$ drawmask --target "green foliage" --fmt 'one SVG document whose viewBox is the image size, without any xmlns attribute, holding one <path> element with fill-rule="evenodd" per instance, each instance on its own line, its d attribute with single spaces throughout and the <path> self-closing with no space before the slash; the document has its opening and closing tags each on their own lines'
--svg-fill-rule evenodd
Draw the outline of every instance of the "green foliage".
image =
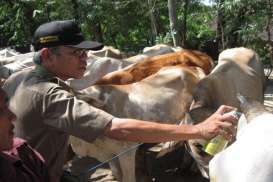
<svg viewBox="0 0 273 182">
<path fill-rule="evenodd" d="M 19 47 L 23 46 L 29 42 L 31 37 L 30 33 L 31 29 L 28 25 L 32 22 L 28 19 L 26 17 L 29 12 L 30 7 L 27 3 L 14 4 L 11 2 L 7 2 L 9 3 L 4 3 L 0 8 L 0 21 L 1 27 L 0 25 L 1 39 L 1 46 L 14 46 Z"/>
<path fill-rule="evenodd" d="M 156 37 L 156 42 L 155 40 L 156 44 L 163 44 L 172 45 L 172 37 L 170 32 L 167 32 L 167 33 L 163 35 L 164 34 L 161 34 Z"/>
<path fill-rule="evenodd" d="M 199 48 L 202 44 L 202 42 L 204 42 L 215 37 L 215 30 L 211 27 L 210 26 L 211 22 L 213 22 L 215 17 L 215 12 L 211 7 L 205 6 L 204 5 L 197 1 L 193 1 L 189 6 L 189 12 L 187 15 L 187 41 L 188 47 L 196 49 Z M 184 17 L 179 17 L 180 20 Z"/>
<path fill-rule="evenodd" d="M 272 20 L 273 2 L 271 2 L 271 7 L 269 4 L 270 1 L 264 0 L 255 0 L 251 1 L 245 0 L 239 0 L 235 1 L 231 0 L 225 0 L 223 6 L 221 7 L 224 11 L 224 22 L 225 20 L 224 30 L 226 43 L 228 47 L 241 46 L 252 48 L 259 54 L 262 60 L 266 64 L 270 64 L 270 54 L 272 54 L 266 46 L 267 43 L 265 37 L 262 37 L 262 34 L 265 34 L 265 29 L 267 21 L 271 18 L 271 22 Z M 233 37 L 233 39 L 230 38 Z"/>
<path fill-rule="evenodd" d="M 19 47 L 28 47 L 31 42 L 31 37 L 37 27 L 42 23 L 53 20 L 74 19 L 80 24 L 85 36 L 89 39 L 100 41 L 107 45 L 111 45 L 126 52 L 138 52 L 147 46 L 151 46 L 155 43 L 163 43 L 172 45 L 172 38 L 170 32 L 167 2 L 166 0 L 149 0 L 153 3 L 151 8 L 146 0 L 42 0 L 1 0 L 0 11 L 0 47 L 12 46 Z M 232 40 L 234 46 L 245 46 L 253 48 L 260 53 L 267 63 L 269 59 L 269 54 L 266 48 L 265 40 L 261 39 L 260 35 L 264 30 L 267 21 L 267 17 L 273 12 L 267 4 L 268 0 L 255 0 L 251 1 L 245 0 L 224 0 L 221 8 L 223 9 L 225 22 L 224 29 L 226 43 L 231 45 Z M 184 4 L 187 1 L 176 1 L 178 21 L 181 30 L 183 20 L 187 18 L 186 40 L 187 47 L 197 48 L 208 40 L 215 38 L 216 32 L 216 28 L 215 21 L 217 10 L 216 6 L 205 6 L 198 0 L 190 0 L 185 14 Z M 156 38 L 152 32 L 151 27 L 150 12 L 153 12 L 157 25 L 157 33 Z"/>
<path fill-rule="evenodd" d="M 147 31 L 147 27 L 149 27 L 149 19 L 145 9 L 148 6 L 145 6 L 146 1 L 115 1 L 102 0 L 98 1 L 80 1 L 80 5 L 82 12 L 81 19 L 84 24 L 83 29 L 86 35 L 90 38 L 95 38 L 90 31 L 90 26 L 95 24 L 99 24 L 102 32 L 103 38 L 104 43 L 108 45 L 112 45 L 116 47 L 127 51 L 137 49 L 146 45 L 149 38 Z M 143 17 L 140 19 L 137 17 Z"/>
</svg>

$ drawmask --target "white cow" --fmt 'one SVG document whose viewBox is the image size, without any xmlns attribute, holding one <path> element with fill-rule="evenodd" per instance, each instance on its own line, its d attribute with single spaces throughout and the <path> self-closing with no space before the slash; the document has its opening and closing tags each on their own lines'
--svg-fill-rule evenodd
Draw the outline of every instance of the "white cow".
<svg viewBox="0 0 273 182">
<path fill-rule="evenodd" d="M 93 84 L 102 77 L 106 74 L 120 69 L 132 64 L 133 63 L 123 60 L 119 60 L 114 58 L 108 57 L 99 57 L 92 55 L 87 60 L 87 69 L 82 79 L 72 79 L 67 81 L 67 84 L 71 86 L 73 89 L 78 90 L 84 89 Z M 29 52 L 31 53 L 21 54 L 6 58 L 4 62 L 1 62 L 5 65 L 0 66 L 0 78 L 2 78 L 6 79 L 12 74 L 17 72 L 34 66 L 35 65 L 33 61 L 34 52 Z"/>
<path fill-rule="evenodd" d="M 88 53 L 88 57 L 95 57 L 93 56 L 100 57 L 108 57 L 118 59 L 122 59 L 126 58 L 126 57 L 125 53 L 124 53 L 119 50 L 114 48 L 115 47 L 109 46 L 104 46 L 101 50 L 95 51 L 90 50 Z"/>
<path fill-rule="evenodd" d="M 212 72 L 199 82 L 193 94 L 194 100 L 190 112 L 191 122 L 197 123 L 203 120 L 215 111 L 222 104 L 228 105 L 239 108 L 239 102 L 236 97 L 236 94 L 239 93 L 259 101 L 261 103 L 263 103 L 263 87 L 265 78 L 264 77 L 263 66 L 257 54 L 252 49 L 242 48 L 234 48 L 223 51 L 219 56 L 218 64 L 212 71 Z M 199 164 L 203 175 L 207 177 L 208 169 L 208 164 L 212 157 L 203 151 L 202 146 L 209 141 L 201 140 L 189 140 L 189 144 L 192 154 Z"/>
<path fill-rule="evenodd" d="M 98 80 L 108 73 L 121 69 L 130 65 L 135 62 L 125 59 L 121 59 L 124 58 L 124 53 L 122 53 L 118 50 L 110 46 L 104 46 L 103 50 L 95 51 L 89 51 L 88 54 L 87 65 L 87 69 L 85 73 L 83 78 L 79 79 L 71 79 L 67 81 L 67 84 L 71 86 L 74 90 L 81 90 L 86 88 L 94 84 Z M 6 58 L 0 61 L 2 65 L 0 68 L 0 78 L 7 79 L 10 75 L 14 73 L 30 67 L 34 66 L 33 59 L 34 52 L 24 54 L 20 54 Z M 145 58 L 153 56 L 167 53 L 171 51 L 173 52 L 175 48 L 165 45 L 160 44 L 152 47 L 146 48 L 147 49 L 145 53 Z"/>
<path fill-rule="evenodd" d="M 188 110 L 192 100 L 192 91 L 197 82 L 206 74 L 199 68 L 195 67 L 175 66 L 165 67 L 155 74 L 148 77 L 138 82 L 127 85 L 97 85 L 84 90 L 85 93 L 88 93 L 88 98 L 99 98 L 104 104 L 104 110 L 118 117 L 129 118 L 133 118 L 167 123 L 178 124 Z M 137 144 L 130 142 L 125 142 L 113 140 L 102 136 L 93 143 L 89 143 L 77 138 L 73 138 L 71 142 L 73 150 L 78 154 L 84 156 L 91 156 L 97 158 L 102 161 L 109 159 L 132 146 Z M 111 163 L 111 169 L 114 169 L 113 174 L 122 182 L 136 182 L 135 169 L 135 150 L 120 158 L 115 164 Z"/>
<path fill-rule="evenodd" d="M 164 44 L 157 44 L 157 45 L 149 47 L 145 47 L 143 50 L 143 54 L 147 55 L 148 56 L 153 56 L 165 54 L 173 52 L 175 52 L 183 50 L 181 47 L 174 47 Z"/>
<path fill-rule="evenodd" d="M 9 48 L 5 48 L 5 49 L 0 50 L 0 63 L 2 66 L 2 61 L 5 60 L 6 60 L 6 58 L 15 56 L 19 54 L 21 53 L 19 53 L 13 49 Z"/>
<path fill-rule="evenodd" d="M 241 98 L 242 102 L 241 108 L 244 113 L 249 124 L 242 128 L 235 142 L 223 151 L 219 153 L 210 161 L 209 166 L 209 173 L 211 182 L 272 182 L 273 180 L 273 114 L 265 110 L 262 104 L 258 102 L 252 101 L 250 102 Z"/>
<path fill-rule="evenodd" d="M 130 62 L 136 63 L 150 57 L 161 55 L 174 52 L 180 51 L 184 50 L 180 47 L 173 47 L 168 45 L 162 44 L 158 44 L 150 47 L 147 47 L 143 49 L 143 53 L 141 54 L 136 55 L 128 58 L 126 60 Z"/>
<path fill-rule="evenodd" d="M 14 73 L 30 67 L 34 65 L 32 58 L 34 54 L 32 51 L 31 53 L 21 54 L 16 55 L 14 56 L 8 57 L 2 60 L 0 60 L 1 64 L 3 64 L 0 68 L 0 78 L 4 78 L 7 79 L 10 75 Z"/>
</svg>

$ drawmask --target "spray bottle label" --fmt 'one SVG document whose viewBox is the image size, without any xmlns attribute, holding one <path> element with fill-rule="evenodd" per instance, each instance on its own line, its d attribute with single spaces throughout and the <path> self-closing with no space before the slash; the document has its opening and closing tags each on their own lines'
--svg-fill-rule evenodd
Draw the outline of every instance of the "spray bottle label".
<svg viewBox="0 0 273 182">
<path fill-rule="evenodd" d="M 205 146 L 204 151 L 209 154 L 212 155 L 214 155 L 221 151 L 227 146 L 228 142 L 222 135 L 219 135 L 209 141 Z"/>
</svg>

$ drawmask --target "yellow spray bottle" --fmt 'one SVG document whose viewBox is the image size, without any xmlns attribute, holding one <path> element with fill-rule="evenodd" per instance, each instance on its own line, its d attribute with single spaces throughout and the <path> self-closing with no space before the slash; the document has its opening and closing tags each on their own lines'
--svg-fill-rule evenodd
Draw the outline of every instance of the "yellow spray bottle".
<svg viewBox="0 0 273 182">
<path fill-rule="evenodd" d="M 205 152 L 211 155 L 214 155 L 218 153 L 227 147 L 227 145 L 229 141 L 225 139 L 225 137 L 221 135 L 218 135 L 212 139 L 205 145 L 204 144 L 204 148 L 203 148 Z M 232 112 L 225 113 L 225 115 L 228 114 L 228 115 L 232 115 L 238 119 L 239 119 L 242 113 L 235 111 L 230 111 Z"/>
</svg>

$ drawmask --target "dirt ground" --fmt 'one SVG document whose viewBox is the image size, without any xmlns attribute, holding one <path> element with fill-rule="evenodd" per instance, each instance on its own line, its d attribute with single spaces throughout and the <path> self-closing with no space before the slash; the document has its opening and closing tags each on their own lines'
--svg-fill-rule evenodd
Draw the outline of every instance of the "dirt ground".
<svg viewBox="0 0 273 182">
<path fill-rule="evenodd" d="M 149 151 L 145 150 L 146 146 L 139 148 L 138 155 L 139 156 L 136 160 L 138 164 L 142 164 L 142 166 L 135 166 L 140 173 L 145 176 L 145 182 L 149 181 L 154 182 L 184 182 L 182 181 L 191 182 L 208 182 L 208 180 L 202 177 L 197 168 L 193 165 L 193 159 L 188 155 L 190 154 L 185 153 L 184 149 L 180 148 L 168 154 L 163 157 L 157 158 L 156 153 Z M 96 160 L 96 159 L 88 157 L 78 158 L 80 157 L 75 157 L 68 169 L 71 172 L 65 176 L 62 182 L 117 182 L 112 175 L 108 165 L 107 164 L 100 167 L 95 170 L 89 171 L 89 169 L 101 163 Z M 183 168 L 181 168 L 181 163 L 183 161 L 186 161 L 187 164 L 183 163 Z M 189 171 L 189 167 L 196 170 Z M 144 150 L 145 152 L 145 158 L 144 155 Z M 177 161 L 182 161 L 178 162 Z"/>
<path fill-rule="evenodd" d="M 146 152 L 145 160 L 141 162 L 147 170 L 149 167 L 150 171 L 144 171 L 151 182 L 208 182 L 209 180 L 202 178 L 200 174 L 194 173 L 185 173 L 185 170 L 181 169 L 177 161 L 181 161 L 181 156 L 185 155 L 184 151 L 181 148 L 175 151 L 162 158 L 156 158 L 156 153 Z M 92 171 L 88 170 L 101 163 L 96 160 L 96 159 L 88 157 L 75 157 L 68 167 L 66 167 L 69 172 L 63 178 L 62 182 L 117 182 L 112 175 L 110 170 L 108 164 L 106 164 Z M 269 111 L 273 112 L 273 76 L 269 78 L 266 84 L 264 97 L 265 99 L 264 104 Z"/>
</svg>

